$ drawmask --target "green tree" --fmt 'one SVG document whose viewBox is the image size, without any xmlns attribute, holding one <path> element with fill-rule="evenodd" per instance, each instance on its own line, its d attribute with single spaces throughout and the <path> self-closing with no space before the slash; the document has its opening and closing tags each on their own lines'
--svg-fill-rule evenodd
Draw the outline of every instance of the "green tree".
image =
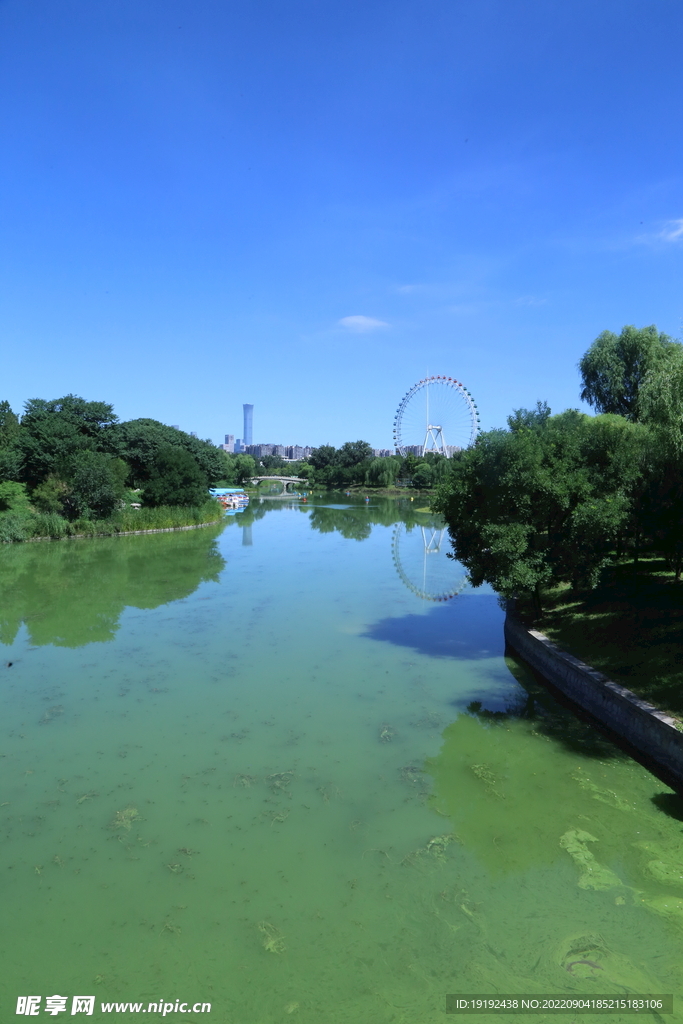
<svg viewBox="0 0 683 1024">
<path fill-rule="evenodd" d="M 647 372 L 640 393 L 640 402 L 642 418 L 654 427 L 663 446 L 670 447 L 679 457 L 683 452 L 683 360 L 669 358 Z"/>
<path fill-rule="evenodd" d="M 268 473 L 272 473 L 275 475 L 282 475 L 282 470 L 287 469 L 287 465 L 283 459 L 283 458 L 277 455 L 266 455 L 261 458 L 260 463 L 264 470 Z"/>
<path fill-rule="evenodd" d="M 661 369 L 666 365 L 680 364 L 683 360 L 683 347 L 665 334 L 658 332 L 654 325 L 638 329 L 632 325 L 623 327 L 620 336 L 608 331 L 602 332 L 584 355 L 579 364 L 583 385 L 580 397 L 602 413 L 616 413 L 632 421 L 639 421 L 642 417 L 640 390 L 648 374 Z"/>
<path fill-rule="evenodd" d="M 464 564 L 474 587 L 488 581 L 504 597 L 531 595 L 539 612 L 542 586 L 565 581 L 576 587 L 593 587 L 631 511 L 633 491 L 643 474 L 643 459 L 649 437 L 648 429 L 615 416 L 589 417 L 572 409 L 533 428 L 493 431 L 480 435 L 475 446 L 453 460 L 450 478 L 439 490 L 433 508 L 446 518 L 456 557 Z"/>
<path fill-rule="evenodd" d="M 147 506 L 176 505 L 196 506 L 208 501 L 208 484 L 206 475 L 192 456 L 182 447 L 167 445 L 161 447 L 157 453 L 153 463 L 149 479 L 145 485 L 143 493 L 143 504 Z"/>
<path fill-rule="evenodd" d="M 336 464 L 337 453 L 337 449 L 330 445 L 323 445 L 312 450 L 309 457 L 309 461 L 315 470 L 320 470 L 332 465 Z"/>
<path fill-rule="evenodd" d="M 30 511 L 30 501 L 24 484 L 13 481 L 0 482 L 0 512 L 11 511 Z"/>
<path fill-rule="evenodd" d="M 534 411 L 523 408 L 513 410 L 513 414 L 507 417 L 507 421 L 509 429 L 514 432 L 524 429 L 533 429 L 543 427 L 547 421 L 551 414 L 551 410 L 547 403 L 539 400 Z"/>
<path fill-rule="evenodd" d="M 101 449 L 104 434 L 117 420 L 111 405 L 103 402 L 89 402 L 75 395 L 68 395 L 62 398 L 53 400 L 32 399 L 27 402 L 15 443 L 21 458 L 21 478 L 33 489 L 52 473 L 60 474 L 62 467 L 82 452 Z"/>
<path fill-rule="evenodd" d="M 6 400 L 0 403 L 0 480 L 15 480 L 20 477 L 22 465 L 22 457 L 17 445 L 19 430 L 19 421 Z"/>
<path fill-rule="evenodd" d="M 393 458 L 374 458 L 369 464 L 365 476 L 365 481 L 366 485 L 371 487 L 386 488 L 393 486 L 398 474 L 399 466 Z"/>
<path fill-rule="evenodd" d="M 17 434 L 19 430 L 19 420 L 7 401 L 2 401 L 0 404 L 0 448 L 4 448 L 12 444 L 16 439 Z"/>
<path fill-rule="evenodd" d="M 346 442 L 339 450 L 327 444 L 313 450 L 308 460 L 315 470 L 315 482 L 317 486 L 341 488 L 355 484 L 364 484 L 372 456 L 372 450 L 369 444 L 363 441 Z"/>
<path fill-rule="evenodd" d="M 417 489 L 427 489 L 432 486 L 434 479 L 434 469 L 426 462 L 422 462 L 417 467 L 412 477 L 412 486 Z"/>
<path fill-rule="evenodd" d="M 63 500 L 64 513 L 69 519 L 86 518 L 104 518 L 112 514 L 120 504 L 125 488 L 125 480 L 128 474 L 128 468 L 122 460 L 113 458 L 105 453 L 92 451 L 82 451 L 70 461 L 66 470 L 67 485 Z"/>
<path fill-rule="evenodd" d="M 50 473 L 45 479 L 33 489 L 31 497 L 33 503 L 40 512 L 63 514 L 65 503 L 69 490 L 69 485 L 57 473 Z"/>
<path fill-rule="evenodd" d="M 122 459 L 130 466 L 131 483 L 135 486 L 144 486 L 148 480 L 159 451 L 168 446 L 181 448 L 189 454 L 200 467 L 211 486 L 223 479 L 230 478 L 230 461 L 227 453 L 207 440 L 202 440 L 153 419 L 143 418 L 115 424 L 107 430 L 103 440 L 104 449 Z"/>
<path fill-rule="evenodd" d="M 256 473 L 256 463 L 252 456 L 245 454 L 238 454 L 233 461 L 233 482 L 244 486 Z"/>
<path fill-rule="evenodd" d="M 98 401 L 88 401 L 76 395 L 70 394 L 61 398 L 49 401 L 41 399 L 33 399 L 26 402 L 21 424 L 22 428 L 29 428 L 34 421 L 40 421 L 46 416 L 58 416 L 74 425 L 79 432 L 97 438 L 103 429 L 117 422 L 118 418 L 114 413 L 112 404 Z"/>
<path fill-rule="evenodd" d="M 345 468 L 353 467 L 373 458 L 373 451 L 371 447 L 366 441 L 360 441 L 348 442 L 344 443 L 337 453 L 335 461 L 337 464 Z"/>
</svg>

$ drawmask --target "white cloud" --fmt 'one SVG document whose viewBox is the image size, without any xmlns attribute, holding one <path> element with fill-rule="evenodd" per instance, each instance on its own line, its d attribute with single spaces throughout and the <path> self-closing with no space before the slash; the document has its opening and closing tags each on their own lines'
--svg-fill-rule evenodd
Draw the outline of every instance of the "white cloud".
<svg viewBox="0 0 683 1024">
<path fill-rule="evenodd" d="M 350 331 L 358 333 L 362 333 L 388 327 L 388 323 L 377 319 L 361 315 L 353 315 L 342 318 L 338 322 L 339 325 Z"/>
<path fill-rule="evenodd" d="M 669 242 L 683 241 L 683 218 L 681 219 L 669 221 L 660 233 L 659 237 L 663 240 Z"/>
</svg>

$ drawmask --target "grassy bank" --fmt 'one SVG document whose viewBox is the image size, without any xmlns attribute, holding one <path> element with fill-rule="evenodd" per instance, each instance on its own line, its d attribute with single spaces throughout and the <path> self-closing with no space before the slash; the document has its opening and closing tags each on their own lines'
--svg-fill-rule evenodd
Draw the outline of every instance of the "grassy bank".
<svg viewBox="0 0 683 1024">
<path fill-rule="evenodd" d="M 108 536 L 136 531 L 165 529 L 207 524 L 222 519 L 223 511 L 219 503 L 212 499 L 200 507 L 168 506 L 135 509 L 127 506 L 106 519 L 81 519 L 70 521 L 55 513 L 19 512 L 0 513 L 0 543 L 18 542 L 39 539 L 60 539 L 72 536 Z"/>
<path fill-rule="evenodd" d="M 544 613 L 535 625 L 560 646 L 663 710 L 679 718 L 683 717 L 683 660 L 681 656 L 681 631 L 683 627 L 683 584 L 674 582 L 671 572 L 660 558 L 641 559 L 637 576 L 631 562 L 617 564 L 605 571 L 601 585 L 593 591 L 577 594 L 565 586 L 544 594 Z"/>
</svg>

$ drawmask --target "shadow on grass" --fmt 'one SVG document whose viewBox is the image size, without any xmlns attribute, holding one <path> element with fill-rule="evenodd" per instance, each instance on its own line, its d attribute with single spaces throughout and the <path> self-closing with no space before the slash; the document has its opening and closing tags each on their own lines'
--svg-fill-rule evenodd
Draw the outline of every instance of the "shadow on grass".
<svg viewBox="0 0 683 1024">
<path fill-rule="evenodd" d="M 605 572 L 601 585 L 592 592 L 574 594 L 566 589 L 555 590 L 545 597 L 546 608 L 538 627 L 562 647 L 660 708 L 678 716 L 683 715 L 683 660 L 681 656 L 681 632 L 683 628 L 683 585 L 675 583 L 661 560 L 649 559 L 641 563 L 641 571 L 636 579 L 631 565 L 618 565 Z"/>
</svg>

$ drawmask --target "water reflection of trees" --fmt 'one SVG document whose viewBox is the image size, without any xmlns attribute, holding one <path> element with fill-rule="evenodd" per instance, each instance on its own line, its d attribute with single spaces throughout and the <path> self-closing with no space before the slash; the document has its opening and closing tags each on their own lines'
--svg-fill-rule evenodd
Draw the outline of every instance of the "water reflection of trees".
<svg viewBox="0 0 683 1024">
<path fill-rule="evenodd" d="M 311 528 L 323 533 L 338 532 L 347 539 L 364 540 L 368 538 L 374 525 L 390 527 L 400 522 L 405 524 L 408 530 L 417 525 L 441 525 L 441 519 L 428 512 L 418 512 L 410 501 L 373 497 L 371 504 L 359 503 L 340 508 L 318 506 L 311 509 L 310 520 Z"/>
<path fill-rule="evenodd" d="M 0 643 L 13 643 L 21 624 L 26 624 L 32 644 L 77 647 L 91 642 L 112 640 L 117 630 L 120 616 L 126 607 L 149 609 L 189 596 L 203 582 L 217 579 L 225 563 L 216 546 L 217 528 L 209 527 L 203 529 L 152 535 L 145 537 L 126 537 L 6 546 L 0 553 Z"/>
<path fill-rule="evenodd" d="M 257 520 L 272 512 L 294 509 L 308 515 L 311 528 L 322 533 L 338 532 L 347 539 L 362 541 L 368 539 L 374 525 L 389 527 L 402 522 L 408 531 L 417 526 L 440 528 L 443 524 L 441 518 L 428 511 L 418 511 L 414 503 L 407 499 L 373 497 L 369 504 L 355 496 L 349 497 L 342 494 L 327 494 L 319 499 L 311 497 L 307 503 L 297 499 L 266 500 L 252 499 L 246 509 L 230 518 L 240 526 L 250 526 Z M 331 504 L 315 504 L 316 500 L 325 501 Z"/>
</svg>

